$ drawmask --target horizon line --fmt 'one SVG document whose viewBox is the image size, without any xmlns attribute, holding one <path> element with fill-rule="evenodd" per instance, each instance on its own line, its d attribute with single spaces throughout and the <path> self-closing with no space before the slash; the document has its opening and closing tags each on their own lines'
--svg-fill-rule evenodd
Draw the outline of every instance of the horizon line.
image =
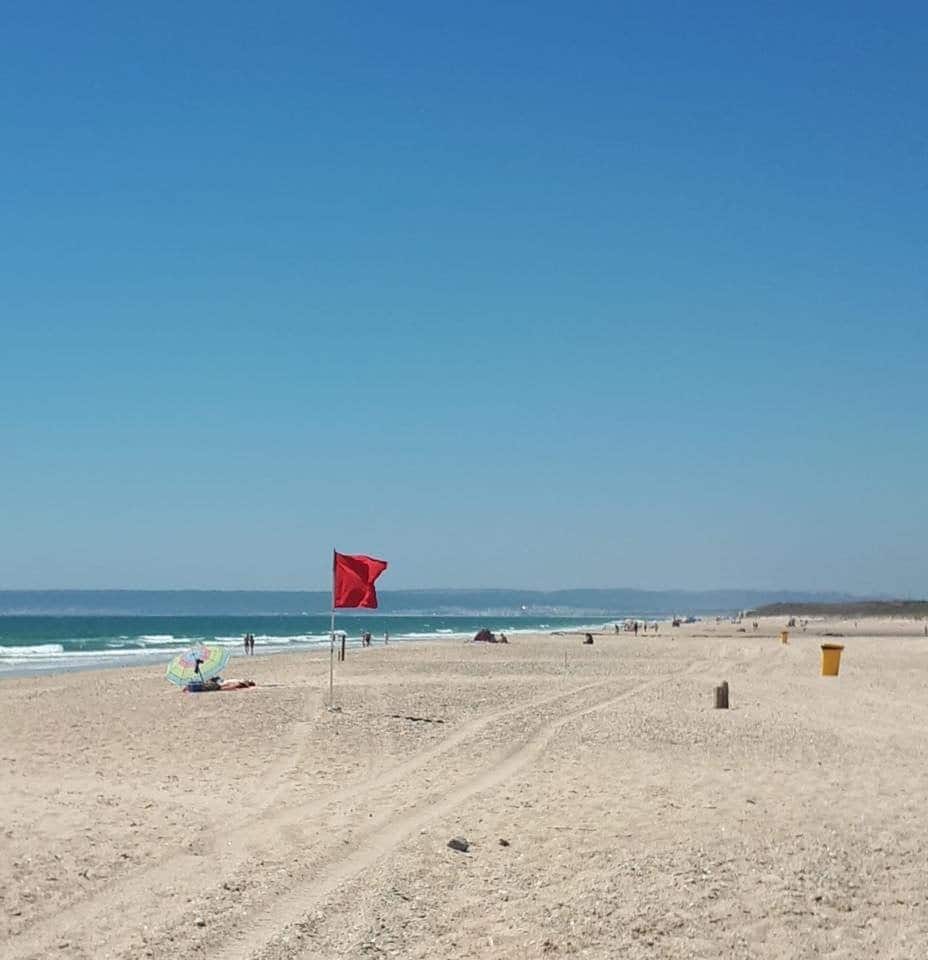
<svg viewBox="0 0 928 960">
<path fill-rule="evenodd" d="M 445 593 L 464 592 L 497 592 L 554 593 L 572 591 L 606 592 L 611 591 L 629 591 L 645 593 L 677 592 L 682 593 L 710 593 L 731 592 L 754 593 L 797 593 L 827 595 L 837 595 L 859 599 L 871 597 L 875 599 L 887 599 L 891 596 L 884 592 L 869 594 L 857 594 L 837 588 L 822 589 L 783 587 L 753 587 L 733 586 L 700 588 L 688 587 L 585 586 L 569 586 L 545 588 L 516 586 L 465 586 L 461 587 L 404 587 L 378 588 L 378 594 L 383 595 L 404 592 L 441 592 Z M 222 587 L 8 587 L 2 586 L 0 593 L 223 593 L 331 593 L 331 587 L 282 588 Z M 893 599 L 911 599 L 913 598 L 893 595 Z"/>
</svg>

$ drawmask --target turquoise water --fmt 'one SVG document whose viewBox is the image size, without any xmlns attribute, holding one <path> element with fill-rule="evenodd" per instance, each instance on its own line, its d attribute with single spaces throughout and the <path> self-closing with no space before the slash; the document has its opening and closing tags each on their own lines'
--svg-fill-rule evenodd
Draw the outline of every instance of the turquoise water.
<svg viewBox="0 0 928 960">
<path fill-rule="evenodd" d="M 295 616 L 182 616 L 176 617 L 0 616 L 0 676 L 164 662 L 197 640 L 229 645 L 235 653 L 242 651 L 242 638 L 247 632 L 255 635 L 255 654 L 309 650 L 329 644 L 330 617 L 326 615 Z M 359 643 L 362 632 L 370 631 L 375 643 L 381 643 L 387 630 L 391 642 L 442 638 L 464 640 L 484 627 L 508 633 L 550 631 L 588 626 L 591 619 L 562 617 L 338 615 L 335 629 L 347 632 L 350 643 Z"/>
</svg>

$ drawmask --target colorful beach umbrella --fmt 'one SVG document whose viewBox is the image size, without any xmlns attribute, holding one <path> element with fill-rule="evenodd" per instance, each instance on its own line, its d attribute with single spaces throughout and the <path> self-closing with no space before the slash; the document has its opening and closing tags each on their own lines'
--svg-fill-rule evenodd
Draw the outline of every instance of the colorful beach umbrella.
<svg viewBox="0 0 928 960">
<path fill-rule="evenodd" d="M 167 666 L 165 676 L 171 682 L 179 686 L 184 686 L 195 680 L 206 680 L 220 674 L 229 661 L 231 654 L 229 649 L 223 646 L 200 643 L 175 656 Z"/>
</svg>

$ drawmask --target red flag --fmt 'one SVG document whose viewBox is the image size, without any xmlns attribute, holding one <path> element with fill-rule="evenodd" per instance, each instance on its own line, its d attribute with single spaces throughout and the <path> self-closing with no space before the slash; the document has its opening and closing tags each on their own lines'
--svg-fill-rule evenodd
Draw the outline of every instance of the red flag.
<svg viewBox="0 0 928 960">
<path fill-rule="evenodd" d="M 374 583 L 379 576 L 388 566 L 388 562 L 362 555 L 345 555 L 335 552 L 333 563 L 333 608 L 377 608 L 378 604 Z"/>
</svg>

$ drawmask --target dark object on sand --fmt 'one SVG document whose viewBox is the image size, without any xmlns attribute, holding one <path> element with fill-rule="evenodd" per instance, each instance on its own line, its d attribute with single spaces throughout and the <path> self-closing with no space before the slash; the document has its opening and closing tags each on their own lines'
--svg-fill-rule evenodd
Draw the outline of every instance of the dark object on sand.
<svg viewBox="0 0 928 960">
<path fill-rule="evenodd" d="M 722 684 L 715 688 L 715 709 L 729 709 L 729 686 L 727 681 L 723 681 Z"/>
<path fill-rule="evenodd" d="M 500 634 L 498 637 L 485 628 L 479 631 L 473 638 L 473 642 L 498 643 L 508 643 L 508 642 L 504 634 Z"/>
<path fill-rule="evenodd" d="M 594 642 L 593 635 L 590 633 L 586 633 L 583 642 L 584 645 L 592 645 Z"/>
<path fill-rule="evenodd" d="M 469 848 L 469 842 L 463 838 L 456 837 L 449 840 L 447 844 L 448 847 L 454 850 L 464 853 L 468 852 Z"/>
<path fill-rule="evenodd" d="M 184 692 L 191 693 L 196 693 L 237 690 L 250 689 L 256 686 L 255 681 L 251 680 L 233 679 L 223 680 L 219 677 L 215 677 L 205 681 L 192 681 L 183 688 Z"/>
<path fill-rule="evenodd" d="M 498 842 L 500 846 L 505 847 L 509 847 L 510 845 L 510 841 L 504 838 L 500 838 Z"/>
</svg>

